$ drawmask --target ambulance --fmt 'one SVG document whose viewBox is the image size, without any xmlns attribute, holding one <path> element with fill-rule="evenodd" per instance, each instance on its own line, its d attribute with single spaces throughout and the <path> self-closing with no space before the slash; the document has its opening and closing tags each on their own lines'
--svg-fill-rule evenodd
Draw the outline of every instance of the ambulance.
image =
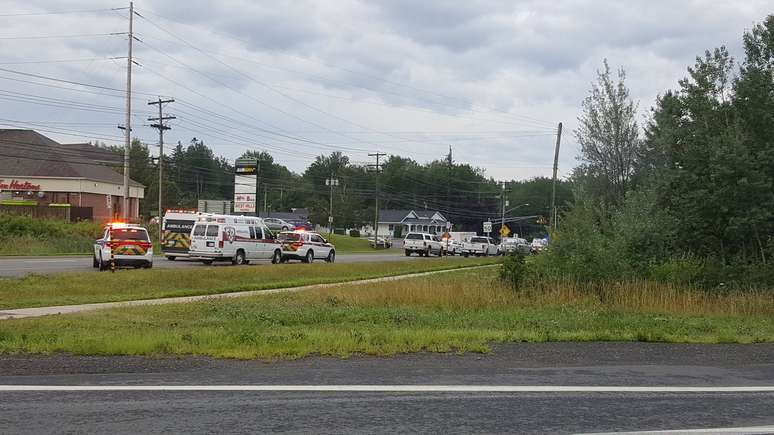
<svg viewBox="0 0 774 435">
<path fill-rule="evenodd" d="M 94 242 L 93 259 L 93 266 L 101 271 L 126 266 L 138 268 L 151 268 L 153 264 L 153 247 L 147 230 L 141 226 L 137 225 L 116 222 L 107 224 L 103 232 L 102 237 Z"/>
<path fill-rule="evenodd" d="M 261 218 L 246 216 L 241 216 L 200 213 L 192 229 L 189 256 L 199 258 L 204 264 L 211 264 L 215 261 L 229 261 L 233 264 L 238 265 L 248 264 L 251 260 L 269 260 L 273 263 L 279 263 L 282 258 L 281 246 Z"/>
<path fill-rule="evenodd" d="M 191 257 L 189 252 L 191 242 L 190 238 L 193 227 L 199 214 L 195 211 L 187 210 L 167 210 L 163 217 L 162 226 L 162 234 L 161 249 L 165 257 L 169 260 L 174 260 L 178 257 Z"/>
</svg>

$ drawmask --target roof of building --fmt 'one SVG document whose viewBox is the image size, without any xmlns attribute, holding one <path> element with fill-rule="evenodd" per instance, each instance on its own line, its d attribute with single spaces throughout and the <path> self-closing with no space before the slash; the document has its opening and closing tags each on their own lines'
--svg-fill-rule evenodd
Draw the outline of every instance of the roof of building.
<svg viewBox="0 0 774 435">
<path fill-rule="evenodd" d="M 124 177 L 113 169 L 122 162 L 120 157 L 115 156 L 111 151 L 88 144 L 61 144 L 32 130 L 8 129 L 0 129 L 0 176 L 30 177 L 57 177 L 86 179 L 121 185 Z M 139 183 L 130 179 L 130 185 L 137 187 L 144 187 Z"/>
<path fill-rule="evenodd" d="M 388 209 L 386 210 L 380 210 L 379 215 L 379 221 L 383 223 L 399 223 L 422 219 L 422 223 L 431 218 L 438 213 L 445 223 L 446 219 L 440 212 L 432 210 L 402 210 L 398 209 L 392 210 Z M 412 212 L 416 217 L 411 216 Z"/>
</svg>

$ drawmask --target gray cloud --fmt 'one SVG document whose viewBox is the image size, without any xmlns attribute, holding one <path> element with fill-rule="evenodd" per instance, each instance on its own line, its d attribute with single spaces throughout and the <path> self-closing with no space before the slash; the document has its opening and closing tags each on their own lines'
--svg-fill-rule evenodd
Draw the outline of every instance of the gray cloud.
<svg viewBox="0 0 774 435">
<path fill-rule="evenodd" d="M 568 174 L 577 151 L 571 133 L 581 102 L 603 58 L 626 69 L 632 93 L 644 115 L 658 93 L 675 86 L 695 57 L 710 48 L 725 44 L 739 58 L 741 33 L 765 17 L 771 7 L 766 1 L 724 2 L 693 0 L 687 2 L 590 0 L 549 2 L 534 0 L 511 2 L 484 0 L 453 2 L 445 0 L 263 0 L 138 1 L 137 10 L 147 18 L 136 20 L 136 31 L 143 41 L 137 45 L 136 91 L 173 96 L 204 109 L 242 121 L 237 124 L 191 108 L 196 117 L 182 115 L 169 136 L 186 142 L 193 136 L 201 137 L 231 159 L 251 145 L 278 149 L 277 159 L 301 170 L 308 155 L 323 152 L 324 147 L 286 143 L 249 127 L 255 124 L 342 147 L 372 149 L 409 154 L 421 161 L 438 157 L 451 144 L 458 159 L 488 168 L 490 176 L 513 178 L 550 174 L 553 138 L 544 136 L 526 137 L 507 133 L 515 130 L 548 131 L 557 121 L 564 121 L 567 134 L 561 157 L 561 173 Z M 106 58 L 125 55 L 126 39 L 117 37 L 30 40 L 0 40 L 0 62 L 93 58 L 102 59 L 88 62 L 12 65 L 8 68 L 120 88 L 124 85 L 125 62 Z M 0 18 L 0 36 L 118 32 L 126 30 L 121 11 L 29 17 Z M 105 127 L 81 127 L 97 134 L 115 135 L 121 114 L 68 110 L 0 100 L 0 118 L 36 121 L 105 122 Z M 122 107 L 122 99 L 48 88 L 6 79 L 10 74 L 0 74 L 0 89 L 117 107 Z M 8 0 L 3 12 L 105 8 L 100 1 Z M 390 131 L 420 131 L 436 133 L 411 136 L 423 143 L 397 142 Z M 138 126 L 138 136 L 151 138 L 154 132 Z M 502 130 L 503 134 L 480 133 L 481 141 L 471 140 L 470 134 Z M 348 150 L 356 161 L 365 159 L 365 152 Z M 144 101 L 137 101 L 138 120 L 144 117 Z M 170 55 L 196 70 L 172 62 Z M 188 44 L 153 26 L 159 25 Z M 204 125 L 230 132 L 218 134 Z"/>
</svg>

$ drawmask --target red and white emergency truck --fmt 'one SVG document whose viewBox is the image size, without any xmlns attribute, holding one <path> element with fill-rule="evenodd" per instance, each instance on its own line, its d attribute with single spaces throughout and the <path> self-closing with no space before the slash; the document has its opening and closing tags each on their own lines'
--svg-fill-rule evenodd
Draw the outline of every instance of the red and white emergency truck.
<svg viewBox="0 0 774 435">
<path fill-rule="evenodd" d="M 163 217 L 162 224 L 162 232 L 161 249 L 165 257 L 170 260 L 174 260 L 178 257 L 190 257 L 189 253 L 191 242 L 191 233 L 198 216 L 198 212 L 191 210 L 167 210 Z"/>
</svg>

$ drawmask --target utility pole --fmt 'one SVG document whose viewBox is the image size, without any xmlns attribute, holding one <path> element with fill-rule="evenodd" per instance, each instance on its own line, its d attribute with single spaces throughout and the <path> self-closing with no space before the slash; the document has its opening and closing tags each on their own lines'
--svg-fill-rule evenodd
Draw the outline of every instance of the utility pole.
<svg viewBox="0 0 774 435">
<path fill-rule="evenodd" d="M 267 186 L 268 185 L 264 184 L 264 197 L 263 201 L 264 217 L 268 217 L 268 212 L 267 193 Z"/>
<path fill-rule="evenodd" d="M 164 124 L 164 121 L 175 119 L 177 118 L 174 116 L 164 116 L 163 111 L 163 104 L 174 102 L 174 99 L 169 99 L 163 100 L 160 96 L 157 101 L 148 102 L 148 105 L 158 105 L 159 115 L 157 118 L 148 118 L 148 121 L 157 121 L 150 126 L 159 130 L 159 154 L 158 167 L 159 171 L 158 178 L 159 182 L 158 191 L 159 228 L 159 243 L 162 243 L 162 229 L 163 209 L 162 205 L 163 185 L 163 172 L 164 142 L 163 138 L 165 129 L 166 131 L 172 128 Z"/>
<path fill-rule="evenodd" d="M 556 221 L 557 217 L 556 202 L 556 188 L 557 176 L 558 162 L 560 146 L 562 131 L 562 124 L 560 121 L 557 128 L 557 133 L 554 162 L 553 169 L 552 189 L 551 204 L 551 211 L 550 209 L 551 217 L 551 227 L 556 231 Z"/>
<path fill-rule="evenodd" d="M 258 206 L 259 191 L 259 185 L 258 180 L 261 173 L 261 161 L 258 159 L 256 159 L 255 168 L 255 216 L 260 218 L 261 214 L 261 210 Z"/>
<path fill-rule="evenodd" d="M 133 17 L 134 15 L 133 2 L 130 2 L 129 11 L 128 53 L 127 66 L 126 94 L 125 135 L 124 165 L 123 184 L 123 196 L 122 215 L 124 220 L 128 220 L 129 214 L 128 208 L 129 206 L 129 184 L 131 133 L 131 78 L 133 59 L 132 60 L 133 32 Z"/>
<path fill-rule="evenodd" d="M 334 186 L 339 186 L 339 180 L 335 178 L 333 173 L 330 178 L 326 179 L 326 183 L 330 188 L 329 216 L 328 220 L 329 224 L 329 234 L 333 233 L 333 220 L 334 222 L 333 213 L 333 198 Z"/>
<path fill-rule="evenodd" d="M 501 225 L 500 229 L 501 239 L 502 237 L 504 224 L 504 220 L 506 203 L 506 188 L 505 181 L 503 181 L 502 184 L 501 205 Z"/>
<path fill-rule="evenodd" d="M 368 156 L 376 158 L 376 165 L 368 165 L 371 166 L 375 166 L 376 175 L 375 180 L 375 209 L 374 232 L 374 248 L 377 249 L 378 247 L 378 232 L 379 210 L 379 184 L 380 162 L 380 158 L 387 155 L 384 153 L 375 152 L 377 153 L 369 153 Z"/>
</svg>

